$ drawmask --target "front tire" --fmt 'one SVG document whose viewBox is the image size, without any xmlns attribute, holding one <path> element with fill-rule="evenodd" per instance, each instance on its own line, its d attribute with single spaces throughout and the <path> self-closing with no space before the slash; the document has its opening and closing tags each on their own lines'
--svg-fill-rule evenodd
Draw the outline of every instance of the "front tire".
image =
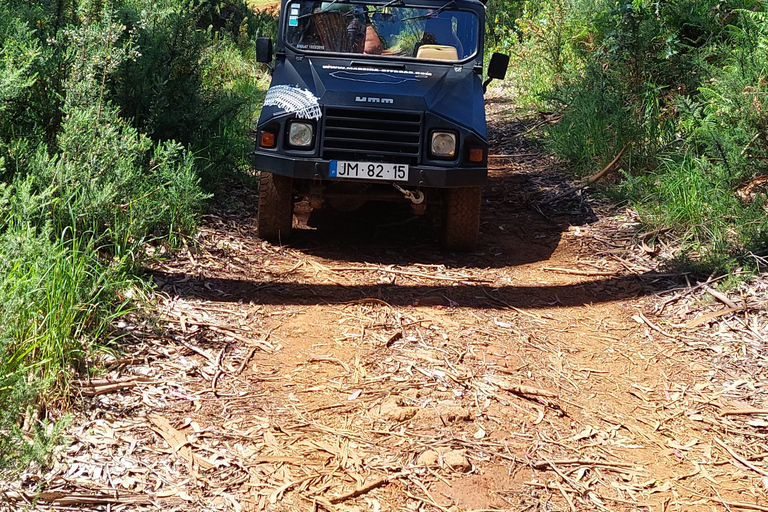
<svg viewBox="0 0 768 512">
<path fill-rule="evenodd" d="M 282 241 L 288 239 L 292 231 L 293 211 L 293 178 L 262 171 L 260 175 L 259 188 L 258 227 L 258 233 L 260 238 L 270 241 Z"/>
<path fill-rule="evenodd" d="M 470 252 L 475 250 L 480 227 L 481 193 L 480 187 L 460 187 L 446 190 L 446 198 L 443 245 L 447 250 L 459 252 Z"/>
</svg>

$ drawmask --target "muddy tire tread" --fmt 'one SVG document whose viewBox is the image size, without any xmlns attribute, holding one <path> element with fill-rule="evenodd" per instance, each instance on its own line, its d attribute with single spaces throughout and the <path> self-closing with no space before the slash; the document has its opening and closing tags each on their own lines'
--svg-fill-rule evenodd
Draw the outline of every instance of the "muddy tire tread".
<svg viewBox="0 0 768 512">
<path fill-rule="evenodd" d="M 443 245 L 447 250 L 459 252 L 470 252 L 476 249 L 480 223 L 481 199 L 481 189 L 477 187 L 463 187 L 446 190 L 446 209 L 444 223 Z"/>
<path fill-rule="evenodd" d="M 293 178 L 262 171 L 260 175 L 259 187 L 258 232 L 260 238 L 270 241 L 285 241 L 290 235 L 292 230 L 293 212 Z"/>
</svg>

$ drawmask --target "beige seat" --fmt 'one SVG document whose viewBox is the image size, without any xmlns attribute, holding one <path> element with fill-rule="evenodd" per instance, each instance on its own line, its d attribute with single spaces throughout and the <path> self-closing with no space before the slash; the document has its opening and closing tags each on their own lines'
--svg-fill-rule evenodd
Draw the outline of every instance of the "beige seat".
<svg viewBox="0 0 768 512">
<path fill-rule="evenodd" d="M 458 54 L 457 50 L 454 46 L 433 44 L 424 44 L 418 47 L 416 57 L 419 59 L 448 60 L 456 61 L 458 58 Z"/>
</svg>

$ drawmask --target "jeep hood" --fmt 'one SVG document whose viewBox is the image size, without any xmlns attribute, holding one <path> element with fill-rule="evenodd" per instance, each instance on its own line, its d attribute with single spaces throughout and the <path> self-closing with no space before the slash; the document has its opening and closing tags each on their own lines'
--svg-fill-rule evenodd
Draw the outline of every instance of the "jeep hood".
<svg viewBox="0 0 768 512">
<path fill-rule="evenodd" d="M 260 118 L 259 126 L 281 115 L 295 115 L 299 117 L 318 119 L 322 117 L 323 107 L 376 108 L 398 111 L 426 112 L 454 124 L 465 128 L 486 139 L 486 124 L 481 79 L 469 65 L 376 62 L 372 61 L 351 61 L 347 59 L 317 58 L 307 56 L 300 60 L 278 59 Z"/>
</svg>

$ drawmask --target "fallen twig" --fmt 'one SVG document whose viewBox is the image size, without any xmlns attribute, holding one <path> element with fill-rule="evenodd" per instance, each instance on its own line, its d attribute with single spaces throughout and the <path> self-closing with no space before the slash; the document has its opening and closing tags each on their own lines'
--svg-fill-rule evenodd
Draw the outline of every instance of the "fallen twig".
<svg viewBox="0 0 768 512">
<path fill-rule="evenodd" d="M 626 144 L 609 164 L 599 172 L 590 177 L 584 182 L 576 186 L 574 186 L 539 204 L 548 205 L 566 196 L 583 189 L 596 182 L 602 178 L 610 172 L 624 154 L 630 145 Z"/>
<path fill-rule="evenodd" d="M 337 504 L 352 498 L 365 494 L 373 489 L 390 482 L 395 479 L 408 475 L 410 471 L 405 471 L 382 477 L 374 480 L 359 487 L 352 491 L 350 491 L 339 496 L 335 497 L 329 499 L 330 503 Z"/>
<path fill-rule="evenodd" d="M 542 270 L 547 271 L 570 274 L 576 275 L 589 276 L 615 276 L 618 274 L 616 272 L 608 271 L 588 271 L 573 269 L 562 268 L 552 267 L 542 267 Z"/>
<path fill-rule="evenodd" d="M 744 408 L 742 409 L 735 409 L 725 410 L 720 413 L 721 416 L 736 415 L 745 415 L 764 414 L 768 414 L 768 409 L 748 408 Z"/>
<path fill-rule="evenodd" d="M 759 511 L 764 512 L 768 512 L 768 506 L 765 506 L 754 504 L 738 502 L 733 502 L 727 501 L 720 499 L 708 498 L 712 501 L 721 503 L 721 504 L 733 507 Z"/>
<path fill-rule="evenodd" d="M 713 438 L 714 441 L 728 452 L 732 457 L 745 466 L 762 475 L 763 476 L 768 477 L 768 472 L 758 467 L 751 463 L 743 457 L 739 455 L 731 448 L 721 440 L 717 438 Z"/>
</svg>

